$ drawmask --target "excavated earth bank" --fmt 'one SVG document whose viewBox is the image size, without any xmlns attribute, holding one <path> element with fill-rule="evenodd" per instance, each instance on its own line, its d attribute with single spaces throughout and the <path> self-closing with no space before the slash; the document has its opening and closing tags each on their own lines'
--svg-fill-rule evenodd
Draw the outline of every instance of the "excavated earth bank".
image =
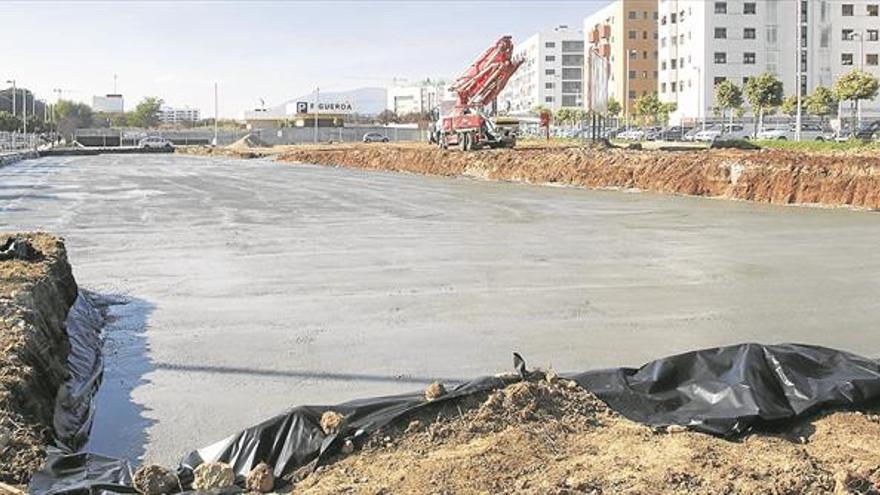
<svg viewBox="0 0 880 495">
<path fill-rule="evenodd" d="M 77 297 L 77 287 L 61 240 L 43 233 L 16 234 L 0 234 L 0 483 L 25 484 L 31 473 L 39 467 L 45 456 L 44 446 L 51 443 L 54 405 L 58 388 L 68 376 L 67 365 L 69 345 L 64 323 L 69 309 Z M 13 237 L 25 240 L 30 247 L 26 256 L 16 256 L 13 260 L 5 248 Z"/>
<path fill-rule="evenodd" d="M 404 145 L 339 145 L 287 147 L 277 159 L 283 161 L 446 176 L 463 176 L 541 184 L 557 184 L 593 188 L 618 188 L 782 204 L 802 204 L 880 209 L 880 155 L 868 153 L 802 152 L 775 150 L 730 150 L 650 151 L 543 145 L 523 146 L 513 150 L 485 150 L 474 152 L 445 151 L 423 144 Z"/>
<path fill-rule="evenodd" d="M 370 437 L 364 446 L 350 455 L 341 455 L 294 485 L 293 494 L 387 494 L 410 493 L 455 494 L 617 494 L 690 493 L 707 494 L 764 494 L 877 493 L 880 488 L 880 419 L 875 408 L 857 412 L 838 412 L 785 424 L 778 430 L 750 434 L 734 442 L 674 427 L 657 431 L 623 418 L 577 384 L 548 375 L 442 407 L 402 421 Z"/>
</svg>

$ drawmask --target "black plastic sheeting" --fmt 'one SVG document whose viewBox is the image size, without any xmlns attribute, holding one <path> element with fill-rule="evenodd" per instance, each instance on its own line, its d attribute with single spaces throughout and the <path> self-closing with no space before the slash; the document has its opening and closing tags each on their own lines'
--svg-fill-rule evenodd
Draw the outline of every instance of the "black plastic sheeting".
<svg viewBox="0 0 880 495">
<path fill-rule="evenodd" d="M 637 369 L 623 368 L 587 372 L 570 376 L 625 417 L 644 424 L 660 426 L 679 425 L 710 434 L 729 436 L 740 434 L 757 425 L 792 419 L 823 408 L 857 405 L 880 398 L 880 362 L 849 353 L 823 347 L 793 344 L 773 345 L 742 344 L 732 346 L 694 351 L 653 361 Z"/>
<path fill-rule="evenodd" d="M 790 419 L 827 407 L 854 406 L 880 398 L 880 366 L 877 361 L 822 347 L 795 344 L 777 345 L 741 344 L 686 353 L 653 361 L 639 368 L 619 368 L 564 375 L 575 380 L 607 403 L 613 409 L 633 420 L 654 426 L 679 425 L 712 434 L 729 436 L 741 433 L 753 426 Z M 358 440 L 397 419 L 444 402 L 502 387 L 527 374 L 524 361 L 516 354 L 514 361 L 519 376 L 481 378 L 457 386 L 440 399 L 427 403 L 422 392 L 353 401 L 334 406 L 308 406 L 296 407 L 212 445 L 186 454 L 178 471 L 184 486 L 191 482 L 192 470 L 203 462 L 225 462 L 232 466 L 237 475 L 243 476 L 261 461 L 274 466 L 275 476 L 284 476 L 303 466 L 316 467 L 338 450 L 344 439 Z M 32 480 L 28 490 L 35 494 L 89 493 L 92 489 L 124 493 L 131 491 L 130 480 L 121 474 L 122 468 L 111 460 L 83 454 L 57 454 Z M 345 418 L 338 434 L 325 435 L 319 425 L 321 415 L 329 409 L 341 413 Z"/>
<path fill-rule="evenodd" d="M 54 423 L 55 443 L 59 448 L 69 452 L 75 452 L 84 446 L 88 439 L 94 416 L 94 398 L 100 385 L 103 373 L 102 337 L 101 333 L 105 314 L 102 308 L 107 304 L 98 295 L 81 290 L 69 311 L 65 322 L 70 348 L 67 365 L 70 374 L 67 380 L 59 389 L 55 400 Z"/>
</svg>

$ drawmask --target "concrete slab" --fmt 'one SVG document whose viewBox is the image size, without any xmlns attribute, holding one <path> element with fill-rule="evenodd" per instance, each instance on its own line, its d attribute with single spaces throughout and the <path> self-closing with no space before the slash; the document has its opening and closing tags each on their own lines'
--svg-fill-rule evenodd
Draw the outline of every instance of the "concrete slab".
<svg viewBox="0 0 880 495">
<path fill-rule="evenodd" d="M 694 348 L 747 341 L 817 343 L 880 356 L 880 332 L 874 331 L 880 307 L 880 217 L 876 213 L 772 206 L 692 198 L 508 184 L 251 161 L 163 155 L 105 156 L 32 159 L 0 169 L 0 230 L 45 229 L 65 236 L 76 276 L 83 288 L 127 295 L 129 303 L 113 307 L 107 335 L 107 371 L 90 448 L 108 454 L 173 464 L 186 449 L 203 446 L 295 404 L 332 402 L 417 389 L 436 378 L 452 380 L 511 369 L 511 351 L 520 351 L 531 364 L 570 370 L 639 363 L 658 356 Z"/>
</svg>

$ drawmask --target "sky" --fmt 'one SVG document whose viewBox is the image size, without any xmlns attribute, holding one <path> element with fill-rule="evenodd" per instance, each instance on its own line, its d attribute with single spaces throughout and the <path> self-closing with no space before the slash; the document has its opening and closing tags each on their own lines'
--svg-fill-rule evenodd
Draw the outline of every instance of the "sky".
<svg viewBox="0 0 880 495">
<path fill-rule="evenodd" d="M 220 118 L 242 118 L 244 110 L 258 106 L 261 98 L 270 106 L 312 92 L 316 86 L 326 92 L 392 84 L 394 78 L 416 81 L 429 77 L 454 78 L 498 37 L 510 33 L 517 42 L 540 30 L 563 24 L 582 30 L 583 19 L 610 0 L 552 1 L 470 1 L 426 1 L 220 2 L 0 2 L 0 85 L 10 79 L 37 92 L 37 98 L 55 100 L 53 89 L 61 89 L 63 98 L 91 103 L 91 96 L 112 93 L 115 73 L 119 92 L 124 95 L 127 109 L 146 96 L 159 96 L 172 106 L 199 108 L 205 118 L 214 114 L 213 85 L 218 82 Z"/>
</svg>

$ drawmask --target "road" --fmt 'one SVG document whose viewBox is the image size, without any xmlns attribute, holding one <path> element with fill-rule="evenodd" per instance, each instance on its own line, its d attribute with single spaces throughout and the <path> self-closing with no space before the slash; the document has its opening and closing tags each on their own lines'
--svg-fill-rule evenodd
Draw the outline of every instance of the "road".
<svg viewBox="0 0 880 495">
<path fill-rule="evenodd" d="M 186 450 L 207 445 L 292 405 L 325 403 L 418 389 L 434 379 L 452 380 L 511 370 L 511 351 L 520 351 L 532 366 L 551 366 L 561 371 L 636 364 L 673 352 L 744 341 L 817 343 L 880 356 L 880 334 L 875 328 L 880 309 L 880 217 L 876 213 L 773 206 L 693 198 L 525 185 L 211 158 L 159 155 L 105 156 L 32 159 L 0 169 L 0 230 L 44 229 L 64 236 L 79 285 L 99 293 L 125 295 L 128 304 L 113 306 L 106 334 L 107 369 L 89 449 L 107 454 L 173 465 Z"/>
</svg>

